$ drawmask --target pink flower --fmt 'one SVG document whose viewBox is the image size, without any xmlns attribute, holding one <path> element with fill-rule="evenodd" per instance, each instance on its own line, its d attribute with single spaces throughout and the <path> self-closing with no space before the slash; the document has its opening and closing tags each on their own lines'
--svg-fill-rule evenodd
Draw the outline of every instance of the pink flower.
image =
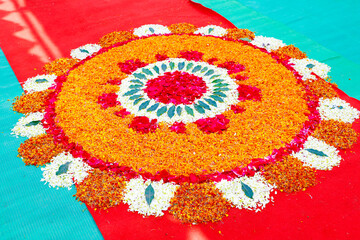
<svg viewBox="0 0 360 240">
<path fill-rule="evenodd" d="M 199 52 L 195 51 L 184 51 L 180 53 L 180 58 L 184 58 L 190 61 L 192 60 L 197 61 L 203 60 L 202 59 L 202 58 L 204 54 L 204 53 Z"/>
<path fill-rule="evenodd" d="M 132 60 L 128 60 L 124 62 L 126 63 L 118 63 L 119 68 L 120 66 L 121 71 L 127 74 L 130 74 L 135 71 L 139 68 L 143 67 L 149 64 L 142 62 L 138 59 L 134 60 L 136 61 Z"/>
<path fill-rule="evenodd" d="M 231 108 L 232 111 L 236 114 L 241 113 L 245 111 L 245 109 L 241 107 L 236 105 L 232 105 Z"/>
<path fill-rule="evenodd" d="M 121 110 L 114 113 L 115 115 L 120 117 L 123 118 L 127 115 L 128 115 L 131 113 L 125 110 L 127 109 L 121 109 Z"/>
<path fill-rule="evenodd" d="M 138 116 L 134 118 L 132 122 L 129 126 L 131 128 L 138 132 L 145 133 L 154 132 L 158 127 L 157 121 L 158 120 L 154 119 L 150 121 L 150 119 L 144 116 Z"/>
<path fill-rule="evenodd" d="M 100 104 L 101 105 L 103 109 L 105 109 L 109 107 L 113 107 L 121 103 L 117 101 L 117 97 L 118 97 L 116 93 L 106 93 L 98 97 L 98 104 Z"/>
<path fill-rule="evenodd" d="M 169 57 L 165 55 L 160 54 L 156 54 L 155 58 L 159 61 L 162 61 L 168 59 Z"/>
<path fill-rule="evenodd" d="M 186 128 L 184 123 L 182 122 L 175 122 L 170 128 L 171 131 L 178 133 L 184 133 L 186 132 Z"/>
<path fill-rule="evenodd" d="M 208 134 L 213 133 L 222 133 L 222 131 L 225 131 L 228 127 L 228 123 L 231 121 L 228 119 L 223 115 L 217 115 L 213 118 L 210 118 L 200 119 L 195 122 L 197 125 L 199 129 Z"/>
<path fill-rule="evenodd" d="M 241 101 L 247 100 L 260 101 L 261 99 L 261 90 L 256 87 L 245 85 L 240 84 L 237 90 L 238 90 L 239 94 L 239 98 L 237 98 Z"/>
<path fill-rule="evenodd" d="M 245 70 L 245 66 L 244 66 L 240 64 L 235 63 L 234 61 L 229 61 L 231 62 L 226 62 L 222 64 L 221 64 L 217 66 L 223 68 L 227 69 L 229 74 L 237 73 L 242 71 Z"/>
</svg>

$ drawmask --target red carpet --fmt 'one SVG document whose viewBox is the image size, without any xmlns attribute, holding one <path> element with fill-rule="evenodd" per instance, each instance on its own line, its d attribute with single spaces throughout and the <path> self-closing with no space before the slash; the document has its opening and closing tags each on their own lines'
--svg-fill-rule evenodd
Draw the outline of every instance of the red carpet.
<svg viewBox="0 0 360 240">
<path fill-rule="evenodd" d="M 360 232 L 358 225 L 360 218 L 360 179 L 357 175 L 360 171 L 359 157 L 360 153 L 360 142 L 352 150 L 341 154 L 345 159 L 340 166 L 328 172 L 319 171 L 318 178 L 319 184 L 307 191 L 289 195 L 282 193 L 274 196 L 274 203 L 269 204 L 263 211 L 258 213 L 233 209 L 229 212 L 229 217 L 218 223 L 195 226 L 184 225 L 176 222 L 169 214 L 162 218 L 144 218 L 136 213 L 127 212 L 127 206 L 120 206 L 107 212 L 102 212 L 90 210 L 97 224 L 105 239 L 187 239 L 191 240 L 214 239 L 360 239 Z M 155 23 L 167 25 L 179 22 L 189 22 L 199 26 L 214 24 L 233 28 L 232 24 L 214 12 L 199 5 L 185 0 L 122 1 L 65 1 L 53 0 L 49 1 L 31 0 L 29 1 L 7 1 L 0 5 L 0 45 L 3 50 L 20 82 L 24 82 L 27 78 L 38 74 L 44 63 L 59 57 L 69 57 L 70 50 L 88 43 L 96 43 L 100 37 L 110 32 L 118 30 L 127 30 L 144 24 Z M 360 102 L 341 93 L 341 97 L 347 101 L 360 110 Z M 360 120 L 353 123 L 356 130 L 360 133 Z"/>
</svg>

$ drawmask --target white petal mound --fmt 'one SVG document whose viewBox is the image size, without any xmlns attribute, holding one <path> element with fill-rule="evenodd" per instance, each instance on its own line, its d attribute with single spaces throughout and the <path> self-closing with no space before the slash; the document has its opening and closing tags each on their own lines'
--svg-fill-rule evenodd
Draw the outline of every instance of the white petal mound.
<svg viewBox="0 0 360 240">
<path fill-rule="evenodd" d="M 50 187 L 67 187 L 69 190 L 74 183 L 74 181 L 78 183 L 82 182 L 92 168 L 90 166 L 83 162 L 81 158 L 75 158 L 69 153 L 63 152 L 52 159 L 51 162 L 41 169 L 43 172 L 43 177 L 42 181 L 48 182 Z"/>
<path fill-rule="evenodd" d="M 38 92 L 39 91 L 43 91 L 51 87 L 55 82 L 54 82 L 57 77 L 57 76 L 52 74 L 50 75 L 38 75 L 34 77 L 30 78 L 27 79 L 23 86 L 24 91 L 28 93 Z"/>
<path fill-rule="evenodd" d="M 165 213 L 162 212 L 166 210 L 170 207 L 170 201 L 174 194 L 177 188 L 177 185 L 170 183 L 163 183 L 163 181 L 156 182 L 152 182 L 149 180 L 145 181 L 141 178 L 135 178 L 137 179 L 132 179 L 128 182 L 126 187 L 124 191 L 124 202 L 129 204 L 129 211 L 139 212 L 141 214 L 146 216 L 149 215 L 161 216 Z M 149 206 L 146 201 L 145 194 L 145 190 L 150 184 L 153 188 L 155 193 L 154 198 Z"/>
<path fill-rule="evenodd" d="M 31 113 L 26 116 L 19 119 L 15 126 L 12 130 L 12 134 L 19 136 L 31 138 L 41 134 L 45 134 L 46 132 L 41 123 L 41 121 L 44 117 L 44 113 L 38 112 L 34 112 L 36 113 Z"/>
<path fill-rule="evenodd" d="M 251 210 L 259 211 L 263 209 L 271 200 L 270 193 L 274 190 L 274 186 L 270 185 L 258 171 L 253 177 L 249 177 L 245 176 L 230 181 L 224 180 L 217 183 L 216 186 L 224 195 L 226 199 L 234 204 L 237 208 L 241 209 L 243 208 Z M 243 183 L 250 187 L 253 192 L 253 197 L 251 198 L 245 195 L 243 188 Z"/>
<path fill-rule="evenodd" d="M 331 170 L 334 166 L 338 166 L 340 164 L 341 158 L 338 150 L 334 147 L 329 145 L 322 141 L 310 136 L 305 143 L 303 149 L 296 153 L 292 154 L 295 157 L 299 159 L 303 162 L 305 166 L 309 166 L 316 169 L 321 170 Z"/>
<path fill-rule="evenodd" d="M 167 27 L 162 25 L 156 24 L 151 24 L 147 25 L 144 25 L 138 28 L 135 28 L 133 34 L 139 37 L 147 36 L 156 34 L 154 35 L 170 34 L 171 32 Z"/>
<path fill-rule="evenodd" d="M 221 37 L 227 34 L 227 30 L 221 27 L 214 25 L 207 25 L 209 26 L 202 27 L 197 29 L 194 33 L 195 34 L 200 34 L 204 36 L 214 36 Z"/>
<path fill-rule="evenodd" d="M 257 36 L 250 42 L 254 45 L 261 48 L 265 48 L 266 50 L 270 52 L 278 49 L 278 48 L 286 46 L 286 44 L 284 44 L 282 40 L 279 40 L 272 37 Z"/>
<path fill-rule="evenodd" d="M 295 59 L 293 58 L 289 60 L 289 63 L 292 63 L 295 70 L 301 75 L 302 75 L 304 81 L 307 80 L 316 80 L 316 76 L 310 73 L 312 73 L 312 72 L 322 78 L 327 78 L 329 73 L 331 69 L 328 65 L 319 62 L 315 60 L 306 58 L 302 59 Z"/>
<path fill-rule="evenodd" d="M 101 49 L 101 46 L 97 44 L 87 44 L 85 45 L 80 47 L 72 50 L 70 54 L 72 58 L 74 58 L 82 60 L 93 54 L 97 52 Z"/>
<path fill-rule="evenodd" d="M 348 123 L 352 123 L 357 119 L 359 118 L 360 112 L 360 111 L 354 108 L 347 102 L 339 98 L 335 98 L 329 99 L 320 98 L 319 102 L 320 104 L 318 108 L 318 110 L 320 113 L 321 119 L 325 120 L 329 120 L 331 119 Z"/>
</svg>

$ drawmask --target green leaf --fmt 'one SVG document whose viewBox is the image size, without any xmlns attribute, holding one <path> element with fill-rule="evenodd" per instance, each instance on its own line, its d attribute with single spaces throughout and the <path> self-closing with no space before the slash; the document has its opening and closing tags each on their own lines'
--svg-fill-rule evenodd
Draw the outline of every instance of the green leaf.
<svg viewBox="0 0 360 240">
<path fill-rule="evenodd" d="M 144 86 L 142 85 L 130 85 L 129 88 L 132 89 L 137 89 Z"/>
<path fill-rule="evenodd" d="M 198 71 L 202 68 L 201 65 L 198 65 L 195 67 L 194 68 L 192 71 L 192 73 L 194 73 Z"/>
<path fill-rule="evenodd" d="M 181 70 L 184 68 L 185 64 L 184 62 L 179 62 L 178 65 L 178 69 Z"/>
<path fill-rule="evenodd" d="M 211 105 L 215 107 L 217 107 L 217 104 L 214 100 L 205 98 L 203 99 Z"/>
<path fill-rule="evenodd" d="M 227 97 L 227 95 L 221 92 L 216 92 L 216 91 L 212 94 L 217 95 L 223 97 Z"/>
<path fill-rule="evenodd" d="M 144 68 L 143 70 L 142 68 L 142 72 L 148 75 L 154 76 L 153 75 L 153 73 L 148 69 Z"/>
<path fill-rule="evenodd" d="M 211 110 L 209 105 L 201 101 L 198 101 L 198 104 L 202 107 L 208 110 Z"/>
<path fill-rule="evenodd" d="M 174 105 L 170 107 L 167 113 L 170 119 L 175 115 L 175 105 Z"/>
<path fill-rule="evenodd" d="M 217 88 L 213 90 L 217 91 L 228 91 L 231 89 L 227 88 Z"/>
<path fill-rule="evenodd" d="M 215 78 L 221 76 L 219 75 L 215 75 L 210 78 L 211 80 Z"/>
<path fill-rule="evenodd" d="M 140 91 L 140 89 L 135 89 L 131 90 L 125 93 L 123 96 L 129 96 L 134 94 Z"/>
<path fill-rule="evenodd" d="M 176 111 L 179 117 L 181 115 L 182 111 L 182 110 L 181 106 L 178 106 L 176 110 Z"/>
<path fill-rule="evenodd" d="M 141 101 L 146 100 L 143 98 L 139 98 L 134 101 L 134 105 L 136 105 Z"/>
<path fill-rule="evenodd" d="M 328 157 L 329 156 L 324 153 L 324 152 L 314 149 L 304 149 L 307 150 L 309 152 L 318 156 L 324 157 Z"/>
<path fill-rule="evenodd" d="M 202 68 L 200 72 L 202 73 L 208 70 L 208 67 L 204 67 L 203 70 Z"/>
<path fill-rule="evenodd" d="M 254 194 L 252 189 L 246 184 L 241 181 L 241 185 L 242 189 L 246 196 L 252 199 L 253 199 L 253 194 Z"/>
<path fill-rule="evenodd" d="M 313 64 L 307 64 L 306 67 L 310 69 L 311 69 L 316 66 Z"/>
<path fill-rule="evenodd" d="M 251 42 L 252 40 L 248 38 L 240 38 L 240 40 L 244 41 Z"/>
<path fill-rule="evenodd" d="M 167 110 L 167 106 L 165 106 L 161 107 L 158 111 L 157 109 L 157 115 L 158 117 L 165 113 Z"/>
<path fill-rule="evenodd" d="M 211 82 L 213 83 L 220 83 L 224 81 L 223 79 L 217 79 L 213 81 Z"/>
<path fill-rule="evenodd" d="M 216 95 L 211 95 L 210 97 L 216 101 L 220 102 L 224 102 L 222 98 Z"/>
<path fill-rule="evenodd" d="M 149 29 L 151 32 L 152 33 L 156 32 L 155 31 L 152 27 L 149 27 Z"/>
<path fill-rule="evenodd" d="M 144 83 L 137 79 L 135 80 L 131 80 L 130 82 L 139 84 L 144 85 Z"/>
<path fill-rule="evenodd" d="M 171 70 L 173 70 L 175 65 L 173 62 L 170 62 L 169 65 Z"/>
<path fill-rule="evenodd" d="M 191 62 L 187 65 L 186 69 L 188 72 L 190 68 L 191 69 L 193 66 L 193 62 L 192 64 Z"/>
<path fill-rule="evenodd" d="M 158 108 L 159 104 L 160 103 L 155 103 L 155 104 L 151 106 L 151 107 L 147 109 L 147 112 L 151 112 L 156 110 Z"/>
<path fill-rule="evenodd" d="M 185 109 L 188 114 L 194 116 L 194 112 L 193 109 L 188 106 L 185 106 Z"/>
<path fill-rule="evenodd" d="M 41 120 L 36 120 L 32 121 L 28 123 L 25 125 L 26 127 L 35 126 L 41 123 Z"/>
<path fill-rule="evenodd" d="M 144 102 L 139 106 L 139 111 L 143 109 L 147 108 L 148 104 L 149 106 L 150 100 L 148 100 Z"/>
<path fill-rule="evenodd" d="M 141 79 L 145 79 L 146 80 L 147 79 L 145 75 L 141 73 L 134 73 L 133 75 L 137 78 Z"/>
<path fill-rule="evenodd" d="M 162 70 L 165 71 L 166 71 L 167 67 L 167 65 L 163 63 L 161 66 Z"/>
<path fill-rule="evenodd" d="M 159 68 L 156 66 L 153 67 L 153 69 L 157 72 L 155 73 L 159 74 Z"/>
<path fill-rule="evenodd" d="M 44 78 L 40 78 L 42 79 L 36 79 L 35 82 L 37 83 L 41 83 L 48 82 L 48 80 Z"/>
<path fill-rule="evenodd" d="M 338 106 L 334 105 L 329 109 L 336 109 L 334 108 L 343 109 L 343 106 Z"/>
<path fill-rule="evenodd" d="M 209 76 L 213 74 L 214 72 L 215 71 L 211 69 L 203 76 Z"/>
<path fill-rule="evenodd" d="M 66 163 L 61 165 L 56 173 L 57 176 L 62 174 L 67 173 L 69 166 L 71 163 L 72 162 L 66 162 Z"/>
<path fill-rule="evenodd" d="M 204 114 L 205 112 L 204 108 L 203 108 L 199 105 L 194 105 L 195 110 L 199 112 L 200 114 Z"/>
<path fill-rule="evenodd" d="M 230 85 L 231 84 L 223 83 L 219 83 L 213 86 L 216 87 L 225 87 Z"/>
<path fill-rule="evenodd" d="M 214 28 L 209 28 L 208 30 L 208 34 L 210 34 L 213 30 L 214 32 Z"/>
<path fill-rule="evenodd" d="M 154 188 L 153 188 L 151 184 L 145 189 L 145 198 L 148 205 L 150 206 L 152 201 L 153 201 L 155 194 Z"/>
<path fill-rule="evenodd" d="M 134 100 L 139 98 L 143 96 L 139 94 L 140 95 L 134 95 L 129 98 L 129 100 Z"/>
<path fill-rule="evenodd" d="M 80 49 L 79 48 L 80 52 L 89 54 L 89 50 L 88 52 L 86 49 Z"/>
</svg>

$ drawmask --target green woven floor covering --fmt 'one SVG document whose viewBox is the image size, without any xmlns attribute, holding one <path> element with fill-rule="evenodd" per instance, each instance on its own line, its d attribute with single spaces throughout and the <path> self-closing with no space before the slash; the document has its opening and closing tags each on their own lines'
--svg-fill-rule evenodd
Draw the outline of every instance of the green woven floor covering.
<svg viewBox="0 0 360 240">
<path fill-rule="evenodd" d="M 70 190 L 64 189 L 57 190 L 46 185 L 40 181 L 42 177 L 42 171 L 33 166 L 26 166 L 17 155 L 17 148 L 26 138 L 17 138 L 11 134 L 11 129 L 22 115 L 14 113 L 11 108 L 12 101 L 16 96 L 20 96 L 23 91 L 14 74 L 3 53 L 0 48 L 0 79 L 1 83 L 0 94 L 0 167 L 0 239 L 5 240 L 12 239 L 16 240 L 21 239 L 69 239 L 73 240 L 84 239 L 103 239 L 91 215 L 84 204 L 77 202 L 73 196 L 76 193 L 74 187 Z"/>
<path fill-rule="evenodd" d="M 244 0 L 240 1 L 232 0 L 193 0 L 217 12 L 226 18 L 239 28 L 245 28 L 256 32 L 256 35 L 260 35 L 277 38 L 282 40 L 287 44 L 293 44 L 303 51 L 307 53 L 308 57 L 327 64 L 332 68 L 329 74 L 334 82 L 338 85 L 340 89 L 346 92 L 349 96 L 360 99 L 360 50 L 359 46 L 360 42 L 360 16 L 358 12 L 360 9 L 360 2 L 352 1 L 318 0 L 289 1 L 281 0 L 277 1 L 263 0 L 254 1 Z"/>
</svg>

